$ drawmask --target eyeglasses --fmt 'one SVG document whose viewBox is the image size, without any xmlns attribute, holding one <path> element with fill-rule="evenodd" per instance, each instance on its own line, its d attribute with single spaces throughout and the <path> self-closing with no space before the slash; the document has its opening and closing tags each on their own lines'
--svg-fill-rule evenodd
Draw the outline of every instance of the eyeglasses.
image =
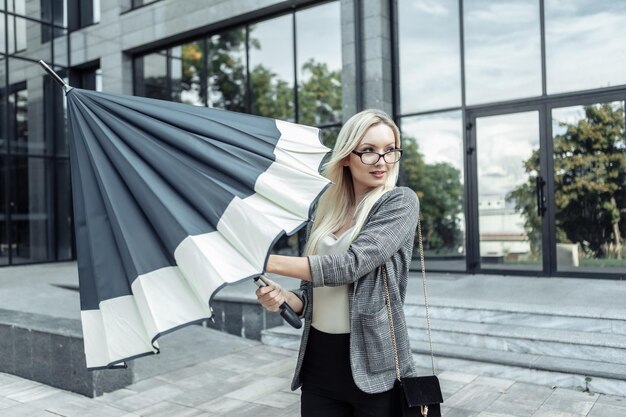
<svg viewBox="0 0 626 417">
<path fill-rule="evenodd" d="M 377 164 L 381 157 L 382 157 L 385 162 L 390 164 L 397 163 L 401 158 L 403 150 L 401 149 L 394 149 L 381 154 L 376 152 L 362 152 L 352 151 L 352 153 L 358 155 L 363 163 L 367 165 L 373 165 Z"/>
</svg>

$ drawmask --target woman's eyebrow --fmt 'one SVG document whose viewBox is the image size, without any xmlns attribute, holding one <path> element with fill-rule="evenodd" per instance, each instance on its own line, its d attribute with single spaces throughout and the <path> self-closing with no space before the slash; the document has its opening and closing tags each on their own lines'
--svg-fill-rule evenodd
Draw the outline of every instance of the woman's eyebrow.
<svg viewBox="0 0 626 417">
<path fill-rule="evenodd" d="M 360 146 L 366 146 L 364 145 L 375 147 L 376 145 L 368 143 L 364 143 L 359 145 Z M 382 146 L 384 147 L 389 146 L 393 146 L 391 145 L 395 146 L 395 142 L 390 142 L 389 144 Z"/>
</svg>

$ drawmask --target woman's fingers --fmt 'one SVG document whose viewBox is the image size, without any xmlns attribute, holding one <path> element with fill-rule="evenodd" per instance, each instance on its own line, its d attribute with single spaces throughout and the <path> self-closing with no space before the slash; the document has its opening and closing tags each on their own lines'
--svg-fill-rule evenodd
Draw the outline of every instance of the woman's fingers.
<svg viewBox="0 0 626 417">
<path fill-rule="evenodd" d="M 279 307 L 285 300 L 282 289 L 280 286 L 272 282 L 273 285 L 270 285 L 263 287 L 258 288 L 256 292 L 257 298 L 262 305 L 270 311 L 278 311 Z"/>
</svg>

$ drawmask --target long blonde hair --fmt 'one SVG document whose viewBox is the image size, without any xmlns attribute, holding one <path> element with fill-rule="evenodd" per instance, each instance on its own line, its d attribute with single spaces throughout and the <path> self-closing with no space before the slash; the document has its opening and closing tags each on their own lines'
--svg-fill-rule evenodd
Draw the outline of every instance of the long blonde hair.
<svg viewBox="0 0 626 417">
<path fill-rule="evenodd" d="M 395 139 L 395 146 L 400 149 L 400 136 L 399 129 L 391 118 L 384 111 L 369 109 L 360 112 L 351 117 L 343 126 L 340 131 L 331 157 L 322 168 L 322 175 L 329 179 L 333 184 L 319 199 L 310 235 L 304 249 L 304 255 L 310 255 L 316 253 L 320 240 L 325 236 L 338 230 L 344 225 L 350 214 L 350 207 L 356 203 L 352 178 L 349 168 L 343 165 L 344 161 L 357 147 L 369 128 L 379 124 L 385 124 L 392 129 Z M 354 214 L 354 227 L 351 233 L 350 242 L 356 237 L 362 228 L 371 209 L 382 194 L 394 188 L 397 182 L 399 171 L 399 164 L 395 163 L 389 168 L 387 179 L 383 185 L 368 192 L 358 204 Z"/>
</svg>

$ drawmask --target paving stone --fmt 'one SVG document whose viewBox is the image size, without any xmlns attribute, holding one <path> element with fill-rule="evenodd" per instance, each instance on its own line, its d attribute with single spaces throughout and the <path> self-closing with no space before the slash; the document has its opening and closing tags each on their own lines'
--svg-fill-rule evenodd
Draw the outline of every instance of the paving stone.
<svg viewBox="0 0 626 417">
<path fill-rule="evenodd" d="M 532 416 L 533 413 L 537 411 L 541 404 L 537 403 L 533 403 L 529 404 L 520 402 L 512 402 L 507 399 L 506 396 L 501 396 L 496 400 L 492 404 L 485 408 L 485 412 L 493 415 L 511 417 L 525 417 Z"/>
<path fill-rule="evenodd" d="M 600 395 L 597 401 L 596 400 L 596 404 L 604 404 L 618 406 L 622 407 L 626 407 L 626 397 L 621 397 L 609 395 Z M 626 412 L 624 415 L 626 416 Z"/>
<path fill-rule="evenodd" d="M 280 392 L 276 392 L 263 396 L 254 402 L 254 403 L 271 406 L 276 408 L 283 409 L 295 403 L 299 402 L 300 396 L 296 394 L 291 393 Z"/>
<path fill-rule="evenodd" d="M 589 412 L 595 403 L 599 395 L 562 389 L 556 389 L 550 397 L 546 400 L 542 406 L 544 408 L 553 409 L 574 414 L 585 415 Z"/>
<path fill-rule="evenodd" d="M 0 397 L 0 410 L 20 404 L 18 402 L 13 400 L 2 397 Z"/>
<path fill-rule="evenodd" d="M 588 417 L 622 417 L 626 416 L 626 407 L 620 407 L 596 402 L 591 410 L 587 416 Z"/>
<path fill-rule="evenodd" d="M 456 408 L 444 407 L 442 409 L 442 415 L 446 417 L 477 417 L 479 413 L 478 411 L 469 410 Z"/>
<path fill-rule="evenodd" d="M 512 386 L 516 381 L 508 379 L 489 377 L 483 376 L 479 376 L 471 382 L 474 383 L 491 386 L 502 389 L 502 390 L 506 390 Z"/>
<path fill-rule="evenodd" d="M 239 400 L 230 398 L 224 398 L 220 397 L 212 400 L 203 404 L 198 405 L 197 408 L 221 415 L 234 415 L 233 413 L 237 410 L 249 406 L 249 402 Z"/>
<path fill-rule="evenodd" d="M 258 400 L 262 397 L 268 395 L 285 387 L 289 382 L 285 378 L 270 377 L 264 378 L 225 395 L 225 397 L 237 399 L 244 401 L 250 401 L 250 402 Z"/>
<path fill-rule="evenodd" d="M 166 401 L 163 401 L 140 410 L 133 412 L 141 416 L 160 417 L 197 417 L 203 415 L 210 415 L 205 411 L 194 408 L 184 406 Z"/>
<path fill-rule="evenodd" d="M 159 381 L 161 385 L 157 387 L 127 397 L 115 402 L 115 406 L 124 410 L 133 412 L 137 410 L 145 408 L 149 406 L 181 394 L 183 390 L 170 384 L 166 384 L 161 381 Z"/>
<path fill-rule="evenodd" d="M 571 413 L 571 412 L 556 410 L 542 407 L 536 412 L 531 417 L 584 417 L 583 415 Z"/>
<path fill-rule="evenodd" d="M 472 374 L 468 374 L 459 372 L 449 371 L 443 371 L 438 376 L 439 379 L 455 381 L 464 383 L 468 383 L 474 380 L 477 376 Z"/>
<path fill-rule="evenodd" d="M 94 401 L 86 398 L 83 400 L 75 400 L 71 402 L 65 403 L 52 407 L 48 407 L 46 411 L 47 411 L 58 416 L 71 417 L 120 417 L 128 413 L 127 411 L 104 404 L 99 404 L 94 407 Z"/>
<path fill-rule="evenodd" d="M 45 410 L 43 410 L 33 407 L 27 403 L 18 403 L 17 405 L 7 408 L 3 409 L 0 415 L 10 417 L 57 417 L 60 415 L 51 413 Z"/>
<path fill-rule="evenodd" d="M 501 395 L 497 388 L 478 384 L 468 384 L 447 400 L 446 405 L 453 408 L 461 408 L 466 410 L 483 411 Z"/>
<path fill-rule="evenodd" d="M 544 403 L 553 393 L 553 389 L 549 387 L 519 382 L 516 382 L 502 394 L 502 398 L 510 402 L 521 403 L 530 405 L 535 404 L 538 406 Z"/>
<path fill-rule="evenodd" d="M 5 397 L 19 402 L 24 403 L 41 399 L 47 397 L 51 396 L 60 392 L 60 390 L 41 384 L 34 386 L 29 386 L 22 390 L 14 392 Z"/>
</svg>

